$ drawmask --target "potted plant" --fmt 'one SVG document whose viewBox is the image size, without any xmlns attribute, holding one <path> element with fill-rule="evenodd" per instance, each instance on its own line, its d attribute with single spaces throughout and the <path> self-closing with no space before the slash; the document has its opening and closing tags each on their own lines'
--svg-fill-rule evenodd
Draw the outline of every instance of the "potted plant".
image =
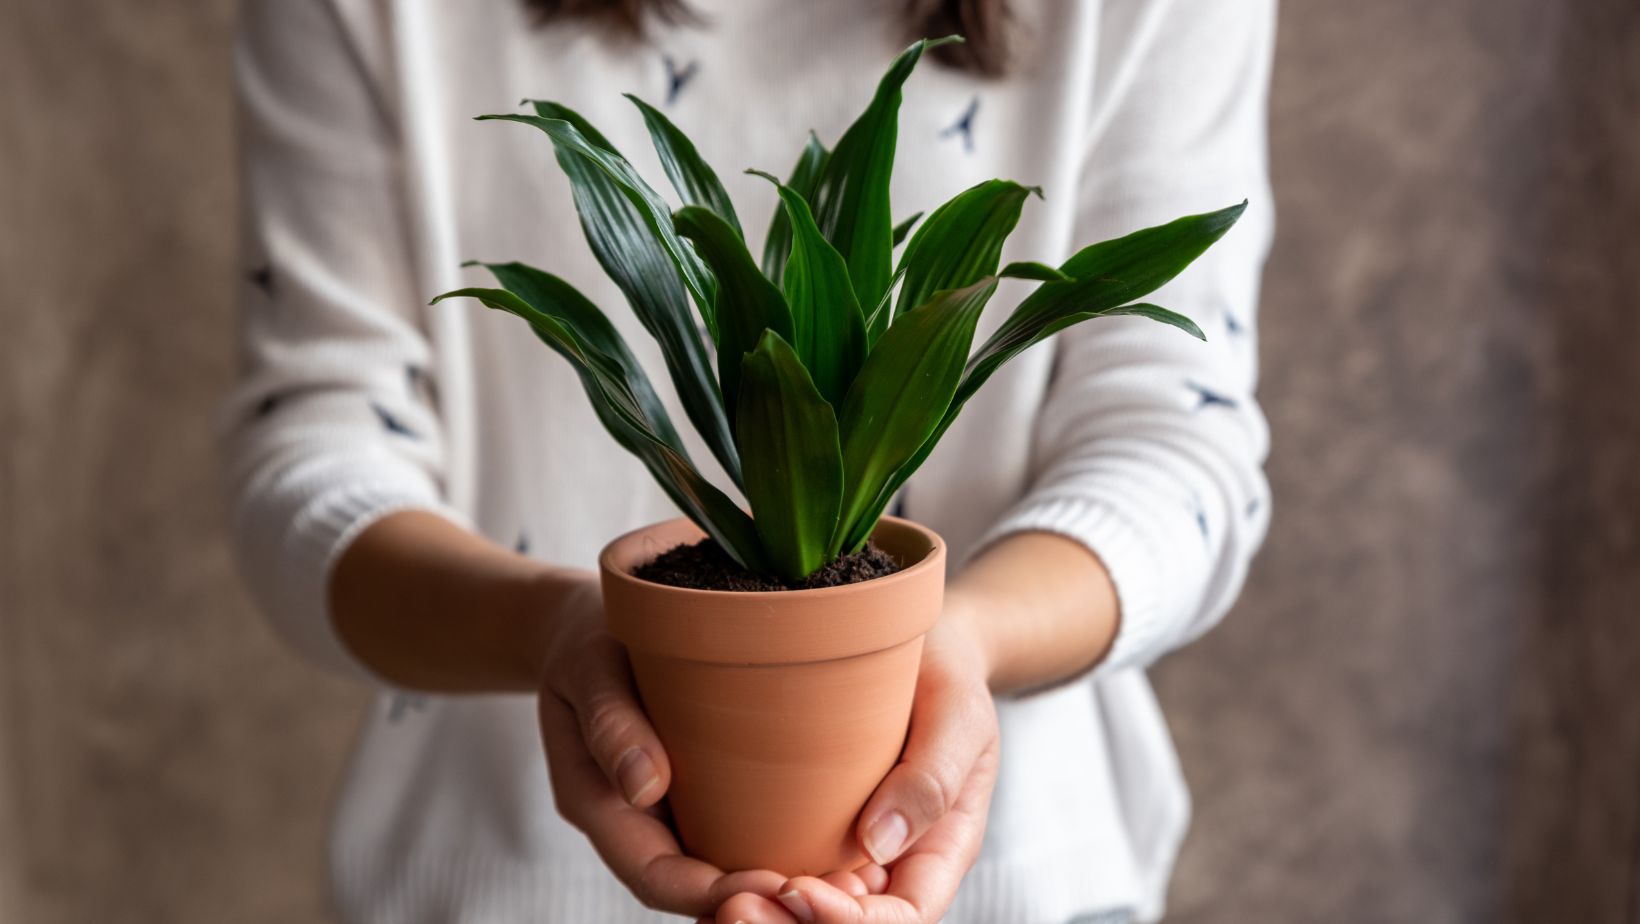
<svg viewBox="0 0 1640 924">
<path fill-rule="evenodd" d="M 485 264 L 501 287 L 452 291 L 517 316 L 575 368 L 604 428 L 643 463 L 687 517 L 639 529 L 609 543 L 600 558 L 608 624 L 629 651 L 641 697 L 673 765 L 669 807 L 686 850 L 725 869 L 766 868 L 797 876 L 854 867 L 865 859 L 853 833 L 854 818 L 903 747 L 923 638 L 940 613 L 946 549 L 933 531 L 882 514 L 975 392 L 1003 363 L 1067 326 L 1096 317 L 1137 314 L 1203 336 L 1189 318 L 1137 300 L 1173 278 L 1232 226 L 1246 203 L 1083 248 L 1057 267 L 1031 262 L 999 266 L 1002 247 L 1033 188 L 1002 179 L 976 184 L 917 221 L 892 222 L 888 197 L 902 85 L 927 49 L 950 39 L 916 42 L 894 60 L 864 112 L 829 151 L 812 135 L 785 182 L 765 173 L 781 200 L 755 260 L 730 197 L 688 138 L 660 112 L 633 97 L 682 206 L 675 211 L 585 119 L 557 102 L 532 101 L 533 113 L 481 116 L 533 125 L 551 138 L 592 251 L 658 343 L 684 410 L 751 511 L 700 474 L 647 376 L 605 314 L 562 279 L 520 263 Z M 1037 283 L 994 334 L 972 351 L 977 319 L 1002 277 Z"/>
</svg>

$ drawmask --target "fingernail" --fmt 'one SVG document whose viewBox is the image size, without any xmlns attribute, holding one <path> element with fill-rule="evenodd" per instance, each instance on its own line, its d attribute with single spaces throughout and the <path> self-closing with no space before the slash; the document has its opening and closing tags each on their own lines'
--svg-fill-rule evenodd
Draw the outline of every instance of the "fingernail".
<svg viewBox="0 0 1640 924">
<path fill-rule="evenodd" d="M 626 752 L 618 762 L 616 772 L 622 789 L 628 802 L 635 805 L 642 796 L 659 781 L 653 763 L 648 756 L 641 748 L 633 747 Z"/>
<path fill-rule="evenodd" d="M 815 920 L 813 910 L 800 892 L 795 890 L 780 894 L 776 896 L 789 912 L 803 922 L 811 922 Z"/>
<path fill-rule="evenodd" d="M 904 815 L 897 811 L 891 811 L 878 818 L 869 828 L 865 840 L 866 850 L 877 864 L 884 865 L 896 858 L 904 845 L 909 833 L 909 825 Z"/>
</svg>

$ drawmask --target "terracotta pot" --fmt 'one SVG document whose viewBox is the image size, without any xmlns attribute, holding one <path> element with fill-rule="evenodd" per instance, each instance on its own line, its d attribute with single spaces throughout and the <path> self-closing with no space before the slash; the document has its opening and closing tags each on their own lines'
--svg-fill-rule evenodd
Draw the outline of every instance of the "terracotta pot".
<svg viewBox="0 0 1640 924">
<path fill-rule="evenodd" d="M 802 591 L 754 593 L 683 589 L 640 580 L 630 572 L 667 549 L 703 538 L 697 527 L 682 518 L 640 529 L 611 542 L 599 557 L 610 630 L 629 650 L 641 698 L 672 763 L 669 807 L 686 851 L 726 870 L 771 869 L 787 875 L 818 874 L 856 867 L 867 860 L 854 833 L 858 813 L 903 750 L 923 639 L 941 612 L 946 546 L 936 534 L 909 521 L 884 517 L 873 541 L 905 568 L 892 576 L 846 586 Z"/>
</svg>

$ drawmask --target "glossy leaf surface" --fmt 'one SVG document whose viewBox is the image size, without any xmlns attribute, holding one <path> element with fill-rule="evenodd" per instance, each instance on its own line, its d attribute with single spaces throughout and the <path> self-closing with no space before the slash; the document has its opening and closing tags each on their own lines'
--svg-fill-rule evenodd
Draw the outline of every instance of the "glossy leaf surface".
<svg viewBox="0 0 1640 924">
<path fill-rule="evenodd" d="M 775 183 L 793 231 L 791 254 L 784 273 L 783 293 L 791 312 L 794 348 L 822 396 L 834 405 L 839 405 L 866 355 L 865 325 L 846 265 L 840 253 L 822 235 L 805 200 L 797 191 L 781 184 L 770 175 L 752 171 Z"/>
<path fill-rule="evenodd" d="M 829 544 L 837 523 L 843 480 L 837 421 L 833 407 L 821 396 L 793 348 L 775 332 L 766 331 L 755 350 L 744 357 L 736 418 L 737 433 L 748 476 L 746 490 L 758 535 L 771 566 L 788 582 L 798 582 L 828 562 Z"/>
<path fill-rule="evenodd" d="M 702 206 L 715 212 L 739 234 L 744 235 L 731 200 L 715 172 L 699 154 L 693 142 L 662 113 L 629 92 L 625 97 L 640 110 L 663 168 L 676 191 L 684 204 Z"/>
<path fill-rule="evenodd" d="M 834 552 L 861 529 L 869 533 L 870 525 L 863 522 L 889 479 L 920 449 L 940 422 L 955 393 L 981 311 L 997 286 L 996 278 L 989 277 L 970 286 L 939 293 L 925 304 L 902 314 L 876 344 L 848 392 L 839 415 L 846 482 L 837 535 L 832 538 Z"/>
<path fill-rule="evenodd" d="M 777 203 L 766 237 L 762 260 L 762 267 L 766 276 L 777 285 L 781 283 L 791 244 L 791 227 L 784 205 Z M 812 203 L 814 190 L 829 152 L 811 131 L 807 142 L 785 184 Z"/>
<path fill-rule="evenodd" d="M 433 301 L 469 296 L 492 308 L 524 318 L 538 337 L 572 364 L 600 421 L 617 442 L 640 459 L 672 500 L 739 563 L 756 571 L 766 567 L 750 516 L 698 472 L 678 443 L 676 434 L 643 374 L 613 328 L 586 321 L 597 309 L 565 282 L 543 272 L 528 291 L 535 302 L 507 289 L 467 288 L 443 294 Z M 613 355 L 597 345 L 615 343 Z"/>
<path fill-rule="evenodd" d="M 751 257 L 739 235 L 716 213 L 698 206 L 686 206 L 678 211 L 674 218 L 678 232 L 690 240 L 717 278 L 715 310 L 719 319 L 718 348 L 719 385 L 733 429 L 742 356 L 755 348 L 765 330 L 773 330 L 789 342 L 793 335 L 792 317 L 782 294 L 762 273 Z"/>
</svg>

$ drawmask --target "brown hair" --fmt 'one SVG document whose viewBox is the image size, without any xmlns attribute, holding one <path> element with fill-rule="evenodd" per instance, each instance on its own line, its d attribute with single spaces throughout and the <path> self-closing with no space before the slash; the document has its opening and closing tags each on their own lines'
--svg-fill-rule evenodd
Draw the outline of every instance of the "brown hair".
<svg viewBox="0 0 1640 924">
<path fill-rule="evenodd" d="M 908 38 L 935 37 L 956 33 L 965 36 L 966 42 L 946 45 L 934 50 L 933 55 L 944 64 L 986 76 L 1000 76 L 1008 67 L 1008 28 L 1011 17 L 1009 0 L 903 0 Z M 626 36 L 641 35 L 647 17 L 673 24 L 697 21 L 698 17 L 685 0 L 522 0 L 539 23 L 555 19 L 579 19 L 602 25 Z"/>
</svg>

